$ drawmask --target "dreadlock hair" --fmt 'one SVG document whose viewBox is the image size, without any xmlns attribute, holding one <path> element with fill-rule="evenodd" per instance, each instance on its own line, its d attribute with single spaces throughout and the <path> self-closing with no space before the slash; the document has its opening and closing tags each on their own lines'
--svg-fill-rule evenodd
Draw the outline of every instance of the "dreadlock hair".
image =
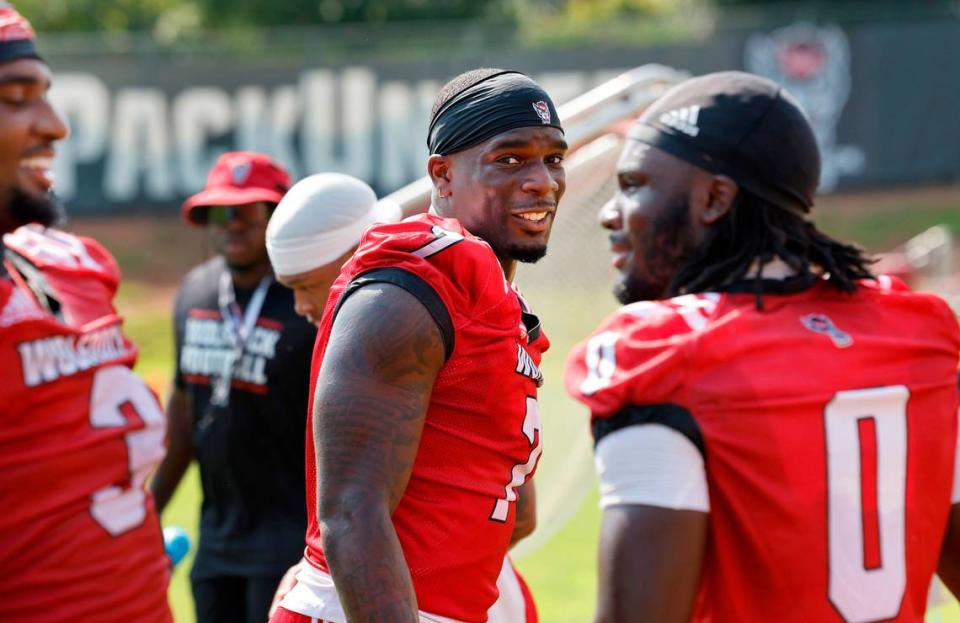
<svg viewBox="0 0 960 623">
<path fill-rule="evenodd" d="M 435 118 L 439 110 L 451 99 L 463 91 L 493 75 L 503 73 L 504 69 L 492 68 L 479 68 L 462 73 L 455 77 L 444 85 L 436 97 L 432 107 L 430 116 L 431 120 Z"/>
<path fill-rule="evenodd" d="M 874 261 L 859 246 L 838 241 L 817 229 L 814 224 L 751 193 L 741 189 L 730 213 L 712 229 L 696 254 L 681 267 L 670 285 L 669 296 L 717 290 L 748 278 L 748 271 L 754 266 L 753 284 L 758 309 L 763 309 L 761 268 L 777 257 L 792 268 L 798 275 L 811 281 L 816 277 L 813 265 L 821 269 L 828 284 L 840 291 L 851 293 L 858 289 L 857 280 L 874 278 L 869 267 Z"/>
</svg>

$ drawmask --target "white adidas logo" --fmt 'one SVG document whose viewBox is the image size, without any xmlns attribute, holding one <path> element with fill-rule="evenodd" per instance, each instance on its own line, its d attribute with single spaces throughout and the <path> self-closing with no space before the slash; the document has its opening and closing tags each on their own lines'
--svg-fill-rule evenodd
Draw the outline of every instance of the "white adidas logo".
<svg viewBox="0 0 960 623">
<path fill-rule="evenodd" d="M 665 125 L 692 137 L 696 137 L 699 133 L 699 128 L 697 124 L 700 109 L 699 105 L 695 105 L 673 110 L 664 113 L 659 117 L 659 121 Z"/>
</svg>

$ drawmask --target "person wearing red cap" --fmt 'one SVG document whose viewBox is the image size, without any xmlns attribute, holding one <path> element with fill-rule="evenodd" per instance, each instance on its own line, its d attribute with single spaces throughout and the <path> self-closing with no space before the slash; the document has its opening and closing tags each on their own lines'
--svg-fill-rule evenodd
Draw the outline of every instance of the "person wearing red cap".
<svg viewBox="0 0 960 623">
<path fill-rule="evenodd" d="M 159 520 L 145 482 L 164 454 L 165 417 L 155 395 L 132 371 L 138 352 L 126 335 L 113 303 L 120 275 L 113 257 L 95 241 L 52 229 L 61 212 L 52 192 L 50 168 L 55 144 L 67 136 L 67 126 L 46 99 L 52 73 L 37 53 L 32 26 L 8 4 L 0 2 L 0 269 L 0 589 L 0 621 L 56 622 L 71 621 L 170 623 L 171 616 L 166 597 L 170 563 L 164 552 Z"/>
<path fill-rule="evenodd" d="M 261 623 L 266 619 L 273 593 L 284 572 L 301 557 L 306 519 L 304 500 L 304 434 L 311 355 L 316 329 L 295 313 L 293 293 L 275 280 L 266 248 L 265 233 L 270 215 L 290 186 L 289 174 L 268 156 L 250 152 L 223 153 L 211 171 L 205 188 L 183 203 L 183 218 L 191 225 L 210 228 L 219 254 L 193 269 L 180 284 L 175 307 L 176 371 L 169 405 L 169 452 L 151 484 L 159 508 L 162 512 L 193 457 L 199 464 L 203 495 L 198 550 L 191 576 L 198 623 Z"/>
<path fill-rule="evenodd" d="M 566 389 L 590 409 L 603 512 L 599 550 L 598 623 L 788 621 L 921 623 L 934 571 L 960 595 L 960 483 L 956 466 L 959 329 L 952 310 L 935 295 L 915 293 L 891 276 L 874 276 L 863 250 L 822 233 L 809 217 L 820 176 L 820 159 L 812 127 L 794 99 L 771 81 L 741 72 L 723 72 L 690 79 L 664 94 L 632 126 L 617 166 L 618 194 L 601 211 L 619 278 L 614 292 L 624 305 L 573 351 L 567 364 Z"/>
</svg>

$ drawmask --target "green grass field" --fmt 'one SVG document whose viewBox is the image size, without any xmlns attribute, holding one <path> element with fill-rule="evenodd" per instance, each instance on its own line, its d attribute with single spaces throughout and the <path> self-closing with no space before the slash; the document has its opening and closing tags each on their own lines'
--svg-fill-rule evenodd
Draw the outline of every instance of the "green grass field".
<svg viewBox="0 0 960 623">
<path fill-rule="evenodd" d="M 551 480 L 554 491 L 568 483 L 573 492 L 568 499 L 554 500 L 549 506 L 557 516 L 570 516 L 569 521 L 540 547 L 518 558 L 517 563 L 536 597 L 543 623 L 583 623 L 591 620 L 595 602 L 596 580 L 595 552 L 599 521 L 596 492 L 591 486 L 590 467 L 575 444 L 587 436 L 586 419 L 561 391 L 560 375 L 565 357 L 573 343 L 587 334 L 604 314 L 614 308 L 605 283 L 595 292 L 527 289 L 527 296 L 541 313 L 554 346 L 542 366 L 547 380 L 540 398 L 545 430 L 545 452 L 537 477 L 539 483 Z M 127 329 L 142 349 L 138 370 L 160 393 L 166 392 L 172 367 L 171 314 L 171 288 L 156 288 L 145 280 L 130 280 L 121 287 L 120 310 L 127 318 Z M 821 219 L 825 228 L 841 236 L 856 238 L 873 250 L 883 250 L 936 223 L 946 222 L 956 234 L 960 229 L 960 197 L 955 204 L 876 211 L 830 212 Z M 199 506 L 199 483 L 195 469 L 191 469 L 163 517 L 164 525 L 184 526 L 195 541 Z M 176 569 L 169 591 L 177 623 L 194 623 L 188 576 L 192 556 Z M 927 622 L 960 623 L 960 609 L 954 603 L 929 612 Z M 544 499 L 540 499 L 541 525 L 555 523 L 543 515 Z"/>
</svg>

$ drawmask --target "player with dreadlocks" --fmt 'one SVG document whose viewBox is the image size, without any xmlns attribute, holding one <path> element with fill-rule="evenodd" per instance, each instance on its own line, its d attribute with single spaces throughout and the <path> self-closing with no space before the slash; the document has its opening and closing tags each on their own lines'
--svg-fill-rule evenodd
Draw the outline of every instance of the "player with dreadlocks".
<svg viewBox="0 0 960 623">
<path fill-rule="evenodd" d="M 858 280 L 873 278 L 869 266 L 871 262 L 858 246 L 838 241 L 821 231 L 810 221 L 743 190 L 738 196 L 728 218 L 722 220 L 710 233 L 702 248 L 681 267 L 670 286 L 670 295 L 715 290 L 751 277 L 757 293 L 762 292 L 761 267 L 776 259 L 781 260 L 799 275 L 803 275 L 812 282 L 818 273 L 823 273 L 826 283 L 845 292 L 856 292 Z M 762 298 L 758 298 L 758 306 L 762 308 Z"/>
<path fill-rule="evenodd" d="M 601 214 L 621 277 L 615 292 L 625 305 L 570 355 L 566 388 L 591 410 L 603 514 L 600 540 L 598 622 L 673 621 L 922 621 L 931 577 L 936 569 L 955 593 L 960 586 L 958 538 L 960 488 L 951 489 L 956 467 L 958 326 L 948 306 L 936 296 L 913 293 L 889 276 L 872 277 L 864 252 L 821 233 L 808 218 L 819 179 L 820 159 L 810 124 L 792 97 L 765 79 L 736 71 L 691 78 L 664 95 L 632 126 L 617 169 L 619 193 Z"/>
</svg>

